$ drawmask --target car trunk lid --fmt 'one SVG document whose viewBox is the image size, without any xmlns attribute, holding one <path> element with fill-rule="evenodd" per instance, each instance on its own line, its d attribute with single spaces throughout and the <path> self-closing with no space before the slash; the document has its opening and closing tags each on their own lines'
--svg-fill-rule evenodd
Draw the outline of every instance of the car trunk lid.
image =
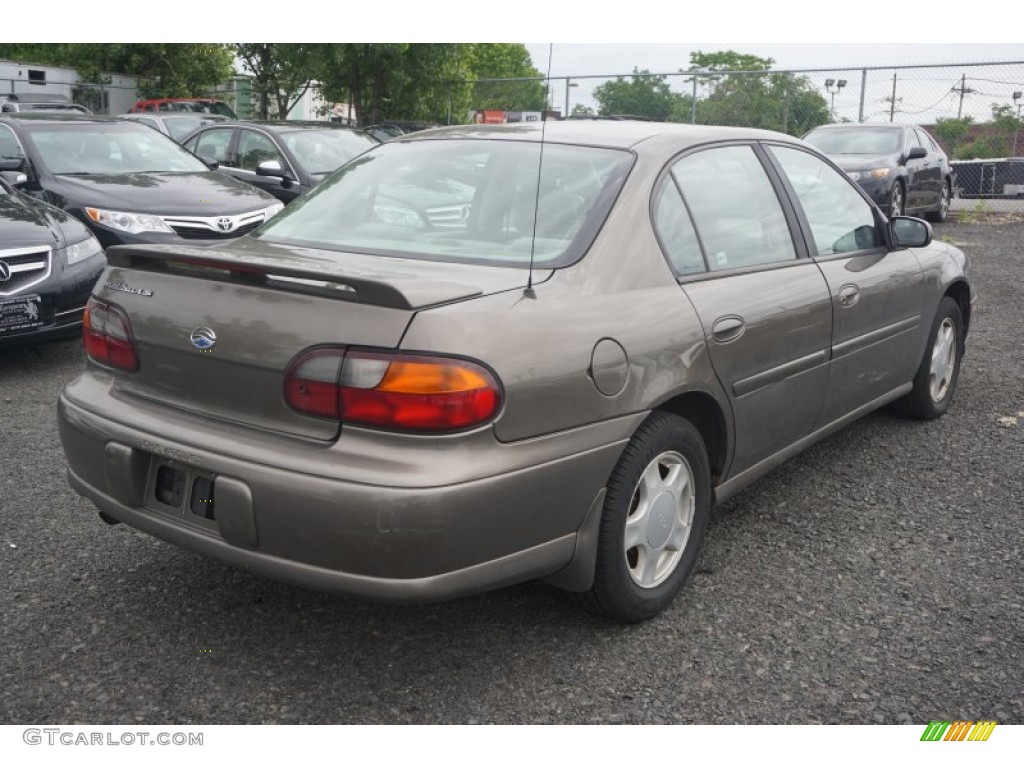
<svg viewBox="0 0 1024 768">
<path fill-rule="evenodd" d="M 412 317 L 419 309 L 468 299 L 525 284 L 526 272 L 521 270 L 323 252 L 291 248 L 226 249 L 178 248 L 167 246 L 121 247 L 108 250 L 109 267 L 95 290 L 96 296 L 123 309 L 128 315 L 141 367 L 136 373 L 117 373 L 116 390 L 209 417 L 321 441 L 337 437 L 339 422 L 297 413 L 286 405 L 283 391 L 286 370 L 301 352 L 317 346 L 350 346 L 396 349 Z"/>
</svg>

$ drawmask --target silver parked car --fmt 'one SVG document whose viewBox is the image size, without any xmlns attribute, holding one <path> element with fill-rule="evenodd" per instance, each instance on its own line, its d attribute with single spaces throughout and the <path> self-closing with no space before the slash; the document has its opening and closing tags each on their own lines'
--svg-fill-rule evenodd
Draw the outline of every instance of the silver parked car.
<svg viewBox="0 0 1024 768">
<path fill-rule="evenodd" d="M 540 577 L 582 595 L 593 608 L 622 621 L 639 621 L 659 613 L 678 592 L 694 565 L 712 507 L 825 435 L 890 402 L 917 418 L 935 418 L 947 411 L 955 390 L 973 303 L 965 255 L 932 239 L 928 223 L 903 216 L 887 220 L 846 174 L 801 140 L 770 132 L 717 127 L 583 121 L 433 130 L 381 145 L 347 165 L 255 233 L 218 247 L 132 246 L 112 248 L 85 318 L 86 371 L 63 390 L 58 409 L 71 486 L 97 504 L 106 522 L 122 522 L 236 566 L 310 587 L 380 600 L 431 602 Z"/>
</svg>

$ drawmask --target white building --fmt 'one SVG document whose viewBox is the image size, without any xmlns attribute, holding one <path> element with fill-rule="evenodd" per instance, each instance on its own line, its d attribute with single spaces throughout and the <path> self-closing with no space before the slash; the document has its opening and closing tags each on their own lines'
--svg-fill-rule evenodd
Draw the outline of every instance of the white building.
<svg viewBox="0 0 1024 768">
<path fill-rule="evenodd" d="M 20 96 L 50 94 L 60 94 L 101 114 L 117 115 L 128 111 L 139 97 L 136 78 L 119 74 L 108 74 L 109 83 L 99 84 L 83 83 L 73 68 L 0 59 L 0 96 L 11 94 Z"/>
</svg>

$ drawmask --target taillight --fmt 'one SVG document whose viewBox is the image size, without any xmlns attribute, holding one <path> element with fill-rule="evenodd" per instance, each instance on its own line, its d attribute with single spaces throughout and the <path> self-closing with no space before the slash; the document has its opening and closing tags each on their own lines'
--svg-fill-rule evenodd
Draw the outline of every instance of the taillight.
<svg viewBox="0 0 1024 768">
<path fill-rule="evenodd" d="M 83 319 L 83 341 L 87 355 L 96 362 L 126 371 L 138 370 L 139 364 L 128 316 L 119 308 L 91 297 L 87 304 Z"/>
<path fill-rule="evenodd" d="M 302 413 L 336 419 L 340 418 L 340 389 L 339 382 L 341 366 L 344 355 L 343 350 L 327 348 L 310 351 L 302 355 L 291 364 L 285 379 L 285 399 L 289 406 Z"/>
<path fill-rule="evenodd" d="M 488 422 L 500 410 L 502 399 L 500 386 L 494 376 L 480 364 L 465 360 L 438 356 L 319 348 L 300 356 L 290 367 L 285 380 L 285 397 L 291 408 L 310 415 L 340 418 L 342 422 L 397 430 L 439 432 L 467 429 Z"/>
</svg>

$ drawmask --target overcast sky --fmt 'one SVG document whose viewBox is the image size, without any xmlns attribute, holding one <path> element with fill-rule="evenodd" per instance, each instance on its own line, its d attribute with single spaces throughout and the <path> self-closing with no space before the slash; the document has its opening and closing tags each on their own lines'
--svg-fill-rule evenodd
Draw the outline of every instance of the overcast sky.
<svg viewBox="0 0 1024 768">
<path fill-rule="evenodd" d="M 940 117 L 970 116 L 977 121 L 988 120 L 993 104 L 1013 106 L 1012 93 L 1024 90 L 1024 63 L 1011 66 L 961 66 L 994 62 L 1024 62 L 1024 44 L 857 44 L 725 43 L 635 44 L 554 43 L 551 67 L 552 78 L 551 107 L 563 110 L 577 104 L 592 108 L 599 107 L 593 92 L 607 76 L 632 74 L 634 67 L 658 74 L 670 74 L 687 69 L 691 50 L 708 52 L 729 50 L 775 60 L 775 70 L 827 70 L 807 74 L 808 83 L 821 90 L 837 120 L 893 121 L 930 124 Z M 526 44 L 537 70 L 548 72 L 549 43 Z M 681 92 L 691 87 L 678 75 L 667 80 L 674 91 Z M 828 78 L 845 83 L 834 95 L 824 87 Z M 566 103 L 566 82 L 573 84 Z M 919 65 L 953 65 L 939 68 Z M 867 68 L 866 79 L 862 77 L 862 68 Z M 886 69 L 909 66 L 914 69 Z M 892 99 L 895 84 L 895 110 Z"/>
<path fill-rule="evenodd" d="M 657 73 L 670 73 L 687 68 L 691 51 L 709 51 L 729 50 L 775 59 L 775 69 L 835 68 L 922 64 L 1005 61 L 1024 61 L 1024 44 L 955 44 L 795 43 L 724 43 L 603 43 L 554 43 L 551 67 L 552 76 L 569 76 L 629 74 L 635 67 Z M 548 72 L 549 43 L 526 43 L 535 67 L 543 72 Z"/>
</svg>

